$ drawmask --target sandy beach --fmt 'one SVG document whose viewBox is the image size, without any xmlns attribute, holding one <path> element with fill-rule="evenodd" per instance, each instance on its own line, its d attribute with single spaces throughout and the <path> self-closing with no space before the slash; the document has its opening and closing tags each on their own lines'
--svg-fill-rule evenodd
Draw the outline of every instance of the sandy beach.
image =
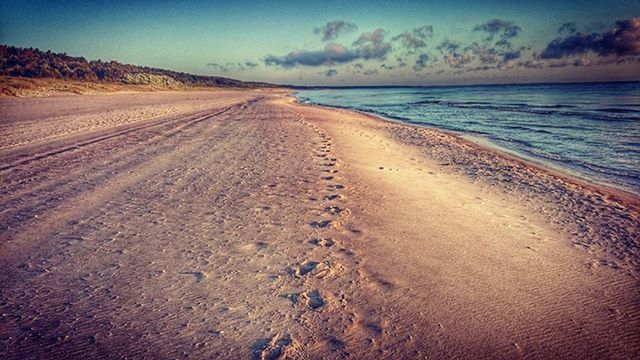
<svg viewBox="0 0 640 360">
<path fill-rule="evenodd" d="M 304 359 L 501 358 L 632 359 L 640 356 L 640 201 L 634 196 L 587 184 L 437 130 L 394 123 L 360 113 L 298 104 L 285 90 L 216 90 L 0 99 L 0 359 L 131 358 Z"/>
</svg>

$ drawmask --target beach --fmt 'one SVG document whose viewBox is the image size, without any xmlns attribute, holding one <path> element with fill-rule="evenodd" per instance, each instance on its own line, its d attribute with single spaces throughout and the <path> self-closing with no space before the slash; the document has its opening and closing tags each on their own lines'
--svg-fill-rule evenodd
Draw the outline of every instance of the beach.
<svg viewBox="0 0 640 360">
<path fill-rule="evenodd" d="M 286 90 L 257 90 L 178 91 L 0 99 L 0 357 L 10 359 L 37 358 L 355 358 L 530 358 L 623 359 L 640 357 L 640 203 L 636 196 L 585 182 L 442 131 L 386 121 L 363 113 L 301 104 Z"/>
</svg>

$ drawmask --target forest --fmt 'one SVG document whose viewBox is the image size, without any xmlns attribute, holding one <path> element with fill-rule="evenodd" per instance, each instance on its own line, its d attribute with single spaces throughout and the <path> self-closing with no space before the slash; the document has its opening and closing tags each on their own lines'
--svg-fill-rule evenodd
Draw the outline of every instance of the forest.
<svg viewBox="0 0 640 360">
<path fill-rule="evenodd" d="M 246 82 L 222 77 L 197 75 L 169 70 L 120 63 L 116 61 L 88 60 L 83 57 L 70 56 L 65 53 L 56 53 L 49 50 L 45 51 L 34 48 L 23 48 L 6 45 L 0 45 L 0 75 L 31 78 L 50 78 L 83 81 L 114 83 L 135 83 L 139 84 L 145 81 L 152 81 L 161 78 L 165 83 L 169 80 L 188 86 L 223 87 L 274 87 L 278 85 L 256 82 Z"/>
</svg>

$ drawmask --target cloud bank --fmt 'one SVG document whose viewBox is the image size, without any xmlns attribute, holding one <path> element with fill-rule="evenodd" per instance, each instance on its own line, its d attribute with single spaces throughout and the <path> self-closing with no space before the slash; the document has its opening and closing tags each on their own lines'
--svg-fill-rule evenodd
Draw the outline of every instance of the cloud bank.
<svg viewBox="0 0 640 360">
<path fill-rule="evenodd" d="M 496 36 L 498 36 L 503 40 L 512 38 L 518 36 L 522 29 L 513 22 L 499 19 L 494 19 L 484 23 L 476 26 L 472 31 L 478 31 L 486 33 L 487 35 L 485 39 L 487 41 L 493 41 Z"/>
<path fill-rule="evenodd" d="M 415 28 L 410 32 L 406 31 L 392 38 L 393 41 L 400 41 L 403 46 L 409 50 L 413 50 L 427 46 L 425 39 L 433 36 L 433 27 L 430 25 L 426 25 L 421 27 Z"/>
<path fill-rule="evenodd" d="M 357 60 L 384 59 L 391 50 L 391 44 L 385 41 L 386 32 L 381 29 L 377 29 L 372 32 L 368 32 L 362 33 L 358 39 L 349 47 L 338 43 L 330 43 L 326 45 L 324 49 L 315 51 L 295 50 L 284 56 L 267 55 L 264 60 L 266 65 L 288 68 L 299 66 L 314 66 L 331 65 L 351 62 Z"/>
<path fill-rule="evenodd" d="M 357 26 L 355 24 L 341 20 L 335 20 L 337 21 L 332 21 L 321 27 L 314 28 L 314 33 L 322 35 L 322 41 L 328 41 L 336 39 L 339 35 L 351 32 L 357 30 Z"/>
<path fill-rule="evenodd" d="M 333 69 L 329 69 L 325 74 L 326 77 L 330 77 L 334 76 L 338 74 L 337 70 Z"/>
<path fill-rule="evenodd" d="M 640 63 L 640 17 L 615 22 L 611 30 L 605 31 L 579 32 L 576 22 L 564 22 L 556 28 L 557 38 L 548 42 L 542 50 L 520 45 L 523 41 L 520 36 L 523 31 L 521 27 L 513 21 L 501 19 L 493 19 L 470 28 L 465 42 L 459 33 L 455 40 L 443 36 L 448 32 L 436 33 L 432 25 L 425 25 L 401 32 L 394 36 L 381 28 L 368 32 L 363 32 L 349 45 L 332 41 L 340 35 L 358 29 L 355 24 L 341 20 L 332 21 L 322 27 L 314 29 L 315 33 L 322 35 L 322 41 L 326 43 L 323 48 L 316 50 L 304 50 L 296 49 L 283 56 L 267 55 L 263 60 L 266 65 L 288 69 L 296 67 L 332 67 L 318 73 L 327 77 L 338 76 L 340 70 L 334 67 L 350 63 L 354 65 L 345 73 L 372 75 L 380 72 L 407 71 L 429 73 L 426 69 L 433 69 L 433 73 L 449 72 L 456 74 L 480 71 L 503 71 L 517 68 L 538 70 L 546 68 L 577 67 Z M 474 39 L 473 33 L 482 35 Z M 601 57 L 600 62 L 593 57 Z M 432 43 L 432 38 L 439 41 Z"/>
<path fill-rule="evenodd" d="M 416 61 L 415 65 L 413 67 L 414 71 L 420 71 L 422 70 L 428 65 L 430 58 L 427 54 L 421 54 Z"/>
<path fill-rule="evenodd" d="M 635 17 L 627 20 L 617 21 L 615 28 L 603 33 L 584 33 L 578 32 L 562 38 L 557 38 L 549 43 L 540 55 L 540 59 L 558 59 L 571 56 L 584 54 L 590 52 L 602 57 L 607 56 L 619 56 L 640 55 L 640 17 Z"/>
<path fill-rule="evenodd" d="M 256 68 L 259 64 L 252 62 L 248 61 L 243 63 L 239 62 L 235 63 L 229 62 L 224 64 L 212 63 L 207 63 L 207 66 L 219 71 L 223 72 L 240 71 L 244 71 Z"/>
</svg>

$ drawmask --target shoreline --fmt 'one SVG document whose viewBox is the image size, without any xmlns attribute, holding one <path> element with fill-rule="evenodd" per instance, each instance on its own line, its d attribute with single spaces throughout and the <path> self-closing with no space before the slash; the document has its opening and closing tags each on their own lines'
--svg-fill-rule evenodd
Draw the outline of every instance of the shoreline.
<svg viewBox="0 0 640 360">
<path fill-rule="evenodd" d="M 350 109 L 298 102 L 298 97 L 290 96 L 298 106 L 315 108 L 342 113 L 347 117 L 351 114 L 365 118 L 382 127 L 388 127 L 387 131 L 392 138 L 425 152 L 424 156 L 445 165 L 446 170 L 461 175 L 471 181 L 480 183 L 509 197 L 514 201 L 528 203 L 538 212 L 551 213 L 544 216 L 559 230 L 566 233 L 574 246 L 582 247 L 588 251 L 602 252 L 608 254 L 602 262 L 615 267 L 622 266 L 629 267 L 629 274 L 635 277 L 640 269 L 640 258 L 637 253 L 640 246 L 639 227 L 636 220 L 640 218 L 640 198 L 627 192 L 593 183 L 527 160 L 469 140 L 458 134 L 431 127 L 394 121 L 365 112 Z"/>
<path fill-rule="evenodd" d="M 430 129 L 393 123 L 364 113 L 301 104 L 284 93 L 223 91 L 217 92 L 126 94 L 88 98 L 73 97 L 30 101 L 0 100 L 7 111 L 0 126 L 0 146 L 16 145 L 0 153 L 11 168 L 0 171 L 0 282 L 4 284 L 0 323 L 0 355 L 11 360 L 26 356 L 116 358 L 122 357 L 267 358 L 476 358 L 635 358 L 640 352 L 640 305 L 637 294 L 640 266 L 637 253 L 639 212 L 614 199 L 578 186 L 455 136 Z"/>
<path fill-rule="evenodd" d="M 552 336 L 571 348 L 582 357 L 588 358 L 590 353 L 581 349 L 598 347 L 595 328 L 588 329 L 587 322 L 600 323 L 599 329 L 611 329 L 623 324 L 624 320 L 617 318 L 614 323 L 568 315 L 572 310 L 556 312 L 552 303 L 581 307 L 598 291 L 609 292 L 605 301 L 617 302 L 614 287 L 633 292 L 637 285 L 640 264 L 638 254 L 638 208 L 600 189 L 580 185 L 551 174 L 546 170 L 482 147 L 457 136 L 426 128 L 395 123 L 370 115 L 339 109 L 295 104 L 306 120 L 327 131 L 335 145 L 334 156 L 345 165 L 336 168 L 353 190 L 347 199 L 353 218 L 362 221 L 365 235 L 352 245 L 359 250 L 369 278 L 378 279 L 381 288 L 415 289 L 406 295 L 416 299 L 394 298 L 384 305 L 388 313 L 419 307 L 431 308 L 443 328 L 456 325 L 443 323 L 442 313 L 448 313 L 454 324 L 467 323 L 472 338 L 496 344 L 486 334 L 491 333 L 500 338 L 501 331 L 491 325 L 495 318 L 505 316 L 504 321 L 519 320 L 502 328 L 518 337 L 529 330 L 515 329 L 542 326 L 535 337 L 552 329 L 566 328 L 568 318 L 585 325 L 582 338 L 561 331 Z M 534 341 L 546 348 L 535 356 L 526 341 L 513 339 L 510 344 L 526 350 L 516 355 L 505 348 L 495 348 L 484 355 L 500 353 L 504 357 L 566 357 L 561 350 L 553 350 L 555 340 Z M 637 314 L 637 297 L 629 310 L 620 312 L 631 322 Z M 460 296 L 475 302 L 451 311 Z M 587 305 L 585 314 L 597 314 L 597 307 Z M 438 328 L 428 331 L 435 337 L 439 336 Z M 470 337 L 464 336 L 459 344 L 468 341 Z M 585 284 L 595 280 L 600 284 Z M 470 351 L 460 357 L 470 357 Z"/>
<path fill-rule="evenodd" d="M 310 102 L 301 101 L 295 94 L 288 94 L 293 97 L 300 106 L 308 106 L 341 111 L 351 112 L 369 117 L 375 121 L 381 121 L 408 127 L 420 129 L 426 129 L 444 134 L 453 138 L 461 142 L 465 142 L 485 151 L 489 151 L 508 159 L 520 162 L 525 165 L 561 178 L 565 181 L 581 186 L 587 189 L 601 193 L 602 195 L 615 197 L 624 202 L 629 203 L 636 207 L 640 207 L 640 194 L 636 194 L 620 186 L 610 183 L 601 183 L 583 176 L 577 172 L 557 166 L 552 163 L 539 160 L 517 152 L 517 151 L 505 148 L 491 142 L 491 140 L 469 134 L 439 128 L 431 125 L 425 124 L 426 125 L 405 122 L 401 120 L 385 117 L 381 115 L 346 107 L 333 106 Z M 473 140 L 478 138 L 478 142 Z"/>
<path fill-rule="evenodd" d="M 89 96 L 172 92 L 227 91 L 248 91 L 272 93 L 283 93 L 295 99 L 300 106 L 312 106 L 329 109 L 348 111 L 370 117 L 376 121 L 383 121 L 410 127 L 423 128 L 442 133 L 462 141 L 473 144 L 483 150 L 494 152 L 506 158 L 521 162 L 526 165 L 562 178 L 566 181 L 606 195 L 618 198 L 622 201 L 630 203 L 640 208 L 640 193 L 634 193 L 620 185 L 594 179 L 575 171 L 555 164 L 502 147 L 483 137 L 440 128 L 427 124 L 418 124 L 405 122 L 401 120 L 346 107 L 333 106 L 310 102 L 305 102 L 296 96 L 296 88 L 257 88 L 247 89 L 228 87 L 200 87 L 162 88 L 139 85 L 109 84 L 53 79 L 29 79 L 15 78 L 26 81 L 40 81 L 54 83 L 70 84 L 77 87 L 82 86 L 83 90 L 67 90 L 61 91 L 55 90 L 50 95 L 45 89 L 45 95 L 35 95 L 28 92 L 24 95 L 15 95 L 9 96 L 0 94 L 0 98 L 16 98 L 23 99 L 52 98 L 70 96 Z M 102 88 L 92 90 L 91 86 L 97 86 Z"/>
</svg>

